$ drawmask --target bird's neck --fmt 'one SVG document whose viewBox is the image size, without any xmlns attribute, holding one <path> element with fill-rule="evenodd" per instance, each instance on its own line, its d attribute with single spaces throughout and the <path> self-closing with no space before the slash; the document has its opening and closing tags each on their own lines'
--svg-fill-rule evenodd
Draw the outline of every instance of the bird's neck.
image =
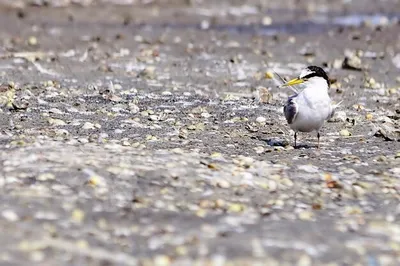
<svg viewBox="0 0 400 266">
<path fill-rule="evenodd" d="M 305 86 L 305 90 L 306 90 L 310 93 L 318 92 L 321 93 L 321 91 L 328 92 L 328 84 L 326 80 L 321 78 L 317 78 L 319 79 L 310 79 L 304 84 Z"/>
</svg>

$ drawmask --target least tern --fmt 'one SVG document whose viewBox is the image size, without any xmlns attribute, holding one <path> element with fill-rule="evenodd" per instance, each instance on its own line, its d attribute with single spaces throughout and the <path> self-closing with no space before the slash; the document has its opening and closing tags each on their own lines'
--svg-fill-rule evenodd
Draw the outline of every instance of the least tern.
<svg viewBox="0 0 400 266">
<path fill-rule="evenodd" d="M 284 115 L 291 129 L 294 130 L 294 145 L 296 148 L 297 142 L 297 132 L 309 132 L 316 131 L 318 140 L 318 149 L 320 145 L 320 130 L 326 120 L 332 117 L 335 109 L 332 105 L 328 90 L 330 86 L 329 78 L 324 70 L 317 66 L 309 66 L 302 70 L 299 76 L 283 84 L 282 86 L 291 86 L 300 84 L 304 85 L 304 89 L 296 94 L 289 97 L 284 107 Z"/>
</svg>

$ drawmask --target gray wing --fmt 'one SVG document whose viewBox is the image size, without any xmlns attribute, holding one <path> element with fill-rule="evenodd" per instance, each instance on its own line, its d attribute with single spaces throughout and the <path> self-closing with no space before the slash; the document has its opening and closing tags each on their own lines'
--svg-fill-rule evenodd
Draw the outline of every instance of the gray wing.
<svg viewBox="0 0 400 266">
<path fill-rule="evenodd" d="M 286 119 L 289 124 L 292 124 L 296 117 L 298 113 L 298 107 L 295 101 L 294 100 L 295 96 L 290 97 L 288 98 L 287 102 L 284 107 L 284 114 Z"/>
</svg>

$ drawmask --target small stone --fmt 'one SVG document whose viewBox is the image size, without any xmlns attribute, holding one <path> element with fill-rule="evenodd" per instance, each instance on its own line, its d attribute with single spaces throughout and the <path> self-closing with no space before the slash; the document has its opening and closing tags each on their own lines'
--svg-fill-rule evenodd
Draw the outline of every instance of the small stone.
<svg viewBox="0 0 400 266">
<path fill-rule="evenodd" d="M 184 246 L 177 246 L 175 249 L 175 253 L 179 256 L 184 256 L 188 253 L 188 249 Z"/>
<path fill-rule="evenodd" d="M 138 106 L 132 101 L 128 103 L 128 108 L 131 114 L 135 114 L 139 112 L 140 110 Z"/>
<path fill-rule="evenodd" d="M 335 59 L 332 63 L 332 68 L 336 69 L 340 69 L 341 68 L 343 64 L 343 60 L 337 59 Z"/>
<path fill-rule="evenodd" d="M 288 187 L 293 187 L 294 184 L 293 181 L 287 178 L 285 178 L 282 180 L 282 184 Z"/>
<path fill-rule="evenodd" d="M 140 35 L 135 35 L 134 38 L 135 41 L 140 43 L 144 42 L 144 37 Z"/>
<path fill-rule="evenodd" d="M 79 140 L 77 141 L 83 144 L 85 144 L 89 142 L 88 138 L 81 137 L 81 138 L 76 139 Z"/>
<path fill-rule="evenodd" d="M 344 214 L 345 213 L 349 215 L 358 215 L 363 213 L 363 212 L 359 207 L 355 206 L 345 206 L 344 210 Z"/>
<path fill-rule="evenodd" d="M 392 59 L 392 62 L 396 68 L 400 69 L 400 53 L 396 54 Z"/>
<path fill-rule="evenodd" d="M 30 36 L 28 39 L 28 45 L 33 46 L 34 46 L 38 45 L 38 41 L 36 37 L 34 36 Z"/>
<path fill-rule="evenodd" d="M 95 129 L 95 125 L 93 123 L 89 122 L 85 122 L 83 126 L 82 125 L 82 129 L 89 130 L 91 130 Z"/>
<path fill-rule="evenodd" d="M 256 153 L 259 154 L 263 153 L 265 150 L 265 148 L 261 146 L 258 146 L 253 148 Z"/>
<path fill-rule="evenodd" d="M 267 71 L 264 76 L 266 79 L 273 79 L 274 77 L 274 73 L 273 73 L 269 71 Z"/>
<path fill-rule="evenodd" d="M 298 168 L 299 170 L 309 173 L 318 173 L 319 171 L 318 167 L 310 164 L 311 165 L 299 165 Z"/>
<path fill-rule="evenodd" d="M 71 216 L 71 220 L 76 223 L 82 223 L 84 219 L 85 215 L 85 214 L 82 210 L 78 209 L 74 209 Z"/>
<path fill-rule="evenodd" d="M 313 213 L 309 211 L 301 211 L 298 215 L 298 216 L 300 220 L 304 220 L 307 221 L 312 220 L 313 216 Z"/>
<path fill-rule="evenodd" d="M 347 118 L 347 115 L 345 111 L 337 111 L 331 119 L 328 120 L 331 122 L 345 122 Z"/>
<path fill-rule="evenodd" d="M 65 129 L 57 129 L 55 130 L 54 131 L 55 135 L 57 136 L 61 136 L 66 137 L 70 135 L 70 133 Z"/>
<path fill-rule="evenodd" d="M 44 174 L 40 174 L 37 178 L 37 180 L 42 181 L 55 180 L 55 175 L 51 173 L 42 173 Z"/>
<path fill-rule="evenodd" d="M 215 202 L 215 207 L 217 208 L 221 208 L 225 207 L 226 203 L 223 199 L 217 199 Z"/>
<path fill-rule="evenodd" d="M 297 266 L 310 266 L 312 265 L 312 261 L 311 257 L 305 254 L 303 254 L 299 259 L 297 263 Z"/>
<path fill-rule="evenodd" d="M 396 135 L 396 129 L 392 126 L 386 123 L 384 125 L 383 123 L 380 127 L 372 129 L 375 131 L 374 136 L 377 137 L 383 138 L 386 141 L 393 141 L 397 139 L 398 139 L 398 132 Z"/>
<path fill-rule="evenodd" d="M 207 211 L 204 209 L 198 209 L 195 214 L 197 215 L 195 216 L 201 217 L 205 217 L 207 215 Z"/>
<path fill-rule="evenodd" d="M 373 115 L 370 113 L 366 114 L 366 117 L 364 117 L 368 120 L 372 120 L 373 119 Z"/>
<path fill-rule="evenodd" d="M 261 124 L 266 122 L 266 118 L 264 117 L 257 117 L 256 120 L 256 122 Z"/>
<path fill-rule="evenodd" d="M 154 259 L 154 265 L 157 266 L 166 266 L 171 265 L 171 260 L 168 256 L 164 255 L 157 255 Z"/>
<path fill-rule="evenodd" d="M 228 211 L 236 213 L 238 212 L 242 212 L 244 210 L 244 206 L 242 204 L 234 203 L 230 205 L 228 209 Z"/>
<path fill-rule="evenodd" d="M 223 179 L 217 181 L 217 185 L 219 188 L 223 188 L 226 189 L 231 187 L 231 184 L 227 181 Z"/>
<path fill-rule="evenodd" d="M 123 147 L 124 146 L 131 146 L 131 143 L 129 141 L 125 140 L 122 142 Z"/>
<path fill-rule="evenodd" d="M 149 115 L 148 119 L 152 121 L 158 121 L 159 120 L 159 116 L 157 115 Z"/>
<path fill-rule="evenodd" d="M 208 20 L 204 20 L 200 23 L 200 27 L 202 30 L 206 30 L 210 28 L 210 22 Z"/>
<path fill-rule="evenodd" d="M 107 184 L 104 178 L 98 175 L 92 174 L 94 175 L 89 176 L 88 181 L 87 179 L 87 184 L 88 184 L 94 187 L 106 187 Z"/>
<path fill-rule="evenodd" d="M 269 191 L 273 192 L 277 190 L 278 186 L 277 182 L 272 180 L 269 180 L 268 183 L 268 187 Z"/>
<path fill-rule="evenodd" d="M 365 194 L 366 192 L 366 190 L 362 187 L 358 185 L 353 185 L 353 191 L 357 196 L 361 196 Z"/>
<path fill-rule="evenodd" d="M 262 24 L 265 26 L 271 25 L 272 23 L 272 18 L 268 16 L 264 16 L 262 19 Z"/>
<path fill-rule="evenodd" d="M 246 75 L 244 70 L 240 68 L 239 68 L 237 72 L 237 81 L 242 81 L 246 79 L 247 77 L 247 75 Z"/>
<path fill-rule="evenodd" d="M 51 108 L 49 111 L 49 113 L 58 114 L 63 114 L 63 113 L 60 109 L 56 108 Z"/>
<path fill-rule="evenodd" d="M 3 218 L 10 222 L 15 222 L 19 220 L 19 217 L 14 211 L 10 210 L 3 210 L 1 214 Z"/>
<path fill-rule="evenodd" d="M 351 132 L 350 132 L 346 129 L 341 130 L 339 133 L 341 136 L 351 136 L 352 135 Z"/>
<path fill-rule="evenodd" d="M 58 126 L 62 126 L 66 125 L 66 122 L 60 119 L 49 118 L 48 121 L 49 124 L 51 125 Z"/>
<path fill-rule="evenodd" d="M 140 72 L 139 75 L 145 78 L 150 79 L 154 79 L 155 77 L 155 67 L 153 66 L 149 66 L 147 67 Z"/>
<path fill-rule="evenodd" d="M 354 70 L 358 71 L 362 71 L 363 67 L 363 66 L 362 62 L 360 58 L 354 54 L 346 56 L 343 62 L 342 67 L 344 69 Z"/>
<path fill-rule="evenodd" d="M 40 251 L 33 251 L 30 255 L 30 259 L 35 262 L 39 262 L 44 260 L 45 256 L 44 252 Z"/>
<path fill-rule="evenodd" d="M 271 91 L 264 87 L 258 87 L 256 91 L 256 99 L 257 99 L 259 103 L 270 103 L 273 97 L 273 93 L 272 95 Z"/>
</svg>

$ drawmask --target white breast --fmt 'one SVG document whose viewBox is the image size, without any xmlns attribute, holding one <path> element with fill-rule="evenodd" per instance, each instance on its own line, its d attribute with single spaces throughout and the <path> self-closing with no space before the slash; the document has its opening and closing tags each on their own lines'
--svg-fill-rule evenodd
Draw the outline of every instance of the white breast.
<svg viewBox="0 0 400 266">
<path fill-rule="evenodd" d="M 326 81 L 322 78 L 312 78 L 304 83 L 305 87 L 303 91 L 299 93 L 295 100 L 298 108 L 298 113 L 295 120 L 290 126 L 293 130 L 297 131 L 306 132 L 310 132 L 316 130 L 318 131 L 322 126 L 324 122 L 329 116 L 332 110 L 331 104 L 331 100 L 328 93 L 328 86 Z"/>
</svg>

